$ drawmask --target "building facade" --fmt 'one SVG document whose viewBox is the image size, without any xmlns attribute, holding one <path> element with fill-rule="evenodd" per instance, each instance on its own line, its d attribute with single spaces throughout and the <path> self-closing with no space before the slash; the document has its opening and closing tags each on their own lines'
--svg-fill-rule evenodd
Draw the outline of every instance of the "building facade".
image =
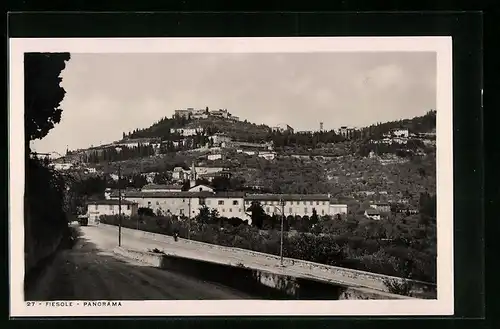
<svg viewBox="0 0 500 329">
<path fill-rule="evenodd" d="M 285 216 L 311 216 L 313 213 L 313 209 L 316 210 L 317 215 L 320 216 L 328 215 L 330 211 L 330 199 L 328 195 L 318 194 L 304 195 L 296 194 L 252 194 L 245 196 L 245 205 L 247 209 L 251 206 L 252 202 L 259 202 L 267 215 L 273 216 L 273 214 L 280 215 L 283 207 Z M 282 200 L 284 202 L 284 206 L 280 205 Z"/>
<path fill-rule="evenodd" d="M 105 215 L 118 215 L 120 212 L 120 204 L 118 199 L 110 199 L 106 200 L 100 200 L 87 203 L 87 213 L 90 225 L 97 225 L 99 222 L 99 217 Z M 129 217 L 137 214 L 138 204 L 132 201 L 126 200 L 121 200 L 121 212 L 122 216 L 127 216 Z"/>
<path fill-rule="evenodd" d="M 194 136 L 198 134 L 202 134 L 204 133 L 204 129 L 201 127 L 197 127 L 195 128 L 171 128 L 170 131 L 173 134 L 180 134 L 180 135 L 185 137 Z"/>
</svg>

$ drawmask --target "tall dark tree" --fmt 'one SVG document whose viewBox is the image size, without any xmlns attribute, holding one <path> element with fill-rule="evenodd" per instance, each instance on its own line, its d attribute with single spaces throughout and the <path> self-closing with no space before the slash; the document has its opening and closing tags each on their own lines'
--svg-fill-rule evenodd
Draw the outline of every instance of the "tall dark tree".
<svg viewBox="0 0 500 329">
<path fill-rule="evenodd" d="M 248 209 L 249 212 L 251 212 L 252 226 L 254 226 L 260 229 L 262 229 L 264 221 L 267 215 L 266 214 L 260 203 L 256 201 L 253 201 L 251 205 Z"/>
<path fill-rule="evenodd" d="M 60 104 L 65 95 L 65 90 L 60 85 L 62 79 L 60 75 L 70 57 L 70 53 L 26 53 L 24 57 L 25 81 L 25 138 L 26 146 L 29 147 L 29 141 L 44 138 L 55 125 L 61 121 L 62 111 Z"/>
</svg>

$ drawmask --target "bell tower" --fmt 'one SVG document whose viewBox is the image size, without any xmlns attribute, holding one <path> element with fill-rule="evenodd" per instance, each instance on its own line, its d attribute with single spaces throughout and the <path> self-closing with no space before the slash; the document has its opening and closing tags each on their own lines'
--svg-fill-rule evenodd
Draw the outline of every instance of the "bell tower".
<svg viewBox="0 0 500 329">
<path fill-rule="evenodd" d="M 192 162 L 191 170 L 190 175 L 190 188 L 194 187 L 196 184 L 196 170 L 194 162 Z"/>
</svg>

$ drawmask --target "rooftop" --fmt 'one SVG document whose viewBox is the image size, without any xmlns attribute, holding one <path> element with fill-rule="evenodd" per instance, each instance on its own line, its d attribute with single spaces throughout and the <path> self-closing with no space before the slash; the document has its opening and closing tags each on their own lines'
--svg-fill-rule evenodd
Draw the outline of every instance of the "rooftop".
<svg viewBox="0 0 500 329">
<path fill-rule="evenodd" d="M 107 200 L 100 200 L 90 201 L 89 200 L 88 205 L 119 205 L 119 200 L 105 199 Z M 124 205 L 128 205 L 137 204 L 137 203 L 126 200 L 121 200 L 121 204 Z"/>
<path fill-rule="evenodd" d="M 208 191 L 194 192 L 185 191 L 177 192 L 152 192 L 130 191 L 122 193 L 122 197 L 139 198 L 243 198 L 245 194 L 244 192 L 212 192 Z M 116 191 L 110 195 L 113 197 L 118 197 L 118 193 Z"/>
<path fill-rule="evenodd" d="M 165 184 L 148 184 L 143 187 L 142 190 L 153 190 L 172 189 L 176 189 L 180 190 L 182 187 L 181 185 L 177 185 L 173 184 L 169 185 Z"/>
<path fill-rule="evenodd" d="M 258 201 L 262 200 L 271 201 L 278 201 L 281 199 L 288 201 L 329 201 L 330 197 L 326 194 L 250 194 L 245 197 L 245 199 Z"/>
<path fill-rule="evenodd" d="M 365 210 L 366 214 L 371 215 L 380 215 L 380 212 L 375 209 L 371 208 L 369 209 L 367 209 Z"/>
</svg>

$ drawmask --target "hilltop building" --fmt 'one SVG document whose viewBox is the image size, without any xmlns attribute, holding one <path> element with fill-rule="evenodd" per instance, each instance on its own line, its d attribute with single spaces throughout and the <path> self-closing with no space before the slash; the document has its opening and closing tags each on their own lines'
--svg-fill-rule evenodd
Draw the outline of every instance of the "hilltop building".
<svg viewBox="0 0 500 329">
<path fill-rule="evenodd" d="M 170 131 L 173 134 L 179 134 L 182 136 L 186 137 L 193 136 L 204 133 L 204 129 L 202 127 L 198 127 L 196 128 L 171 128 Z"/>
<path fill-rule="evenodd" d="M 286 124 L 280 124 L 270 128 L 274 132 L 279 132 L 284 133 L 282 132 L 294 133 L 294 130 L 290 125 Z"/>
<path fill-rule="evenodd" d="M 175 109 L 174 116 L 195 119 L 206 119 L 210 117 L 225 119 L 236 121 L 240 121 L 240 118 L 229 113 L 227 109 L 222 109 L 211 111 L 208 110 L 208 108 L 202 109 L 186 108 L 188 109 L 176 110 Z"/>
<path fill-rule="evenodd" d="M 345 126 L 343 126 L 339 128 L 337 133 L 347 139 L 351 139 L 356 131 L 358 130 L 357 128 Z"/>
</svg>

